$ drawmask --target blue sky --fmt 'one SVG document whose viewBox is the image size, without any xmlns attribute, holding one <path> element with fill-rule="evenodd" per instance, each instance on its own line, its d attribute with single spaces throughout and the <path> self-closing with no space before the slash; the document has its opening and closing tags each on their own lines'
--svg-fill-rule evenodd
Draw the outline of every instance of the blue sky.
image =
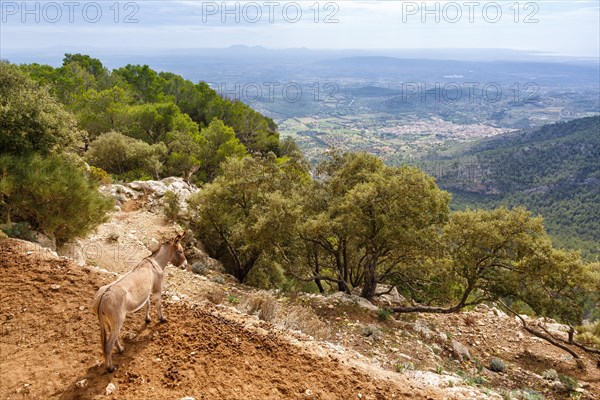
<svg viewBox="0 0 600 400">
<path fill-rule="evenodd" d="M 255 2 L 239 1 L 236 9 L 236 2 L 186 1 L 73 1 L 70 6 L 65 2 L 31 1 L 27 2 L 0 0 L 0 53 L 8 54 L 18 50 L 39 51 L 53 49 L 64 52 L 100 49 L 116 52 L 145 52 L 149 50 L 222 47 L 238 44 L 276 48 L 304 47 L 318 49 L 408 49 L 497 48 L 548 52 L 559 55 L 599 58 L 600 50 L 600 1 L 471 1 L 427 1 L 425 11 L 422 1 L 286 1 L 271 2 L 259 0 Z"/>
</svg>

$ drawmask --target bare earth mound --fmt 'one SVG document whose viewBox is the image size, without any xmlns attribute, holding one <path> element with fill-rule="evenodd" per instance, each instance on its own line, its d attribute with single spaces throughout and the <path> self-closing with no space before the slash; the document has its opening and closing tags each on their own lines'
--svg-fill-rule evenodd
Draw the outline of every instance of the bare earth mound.
<svg viewBox="0 0 600 400">
<path fill-rule="evenodd" d="M 165 304 L 166 324 L 153 323 L 146 325 L 140 312 L 128 317 L 124 329 L 125 354 L 113 356 L 118 370 L 113 374 L 105 373 L 101 360 L 98 324 L 90 308 L 93 295 L 100 286 L 114 279 L 113 275 L 100 273 L 76 265 L 64 259 L 27 250 L 23 241 L 3 240 L 0 245 L 0 395 L 3 399 L 42 398 L 76 399 L 107 398 L 104 393 L 108 384 L 113 383 L 117 390 L 109 397 L 121 399 L 176 399 L 187 396 L 203 399 L 385 399 L 395 398 L 440 399 L 439 393 L 413 389 L 404 382 L 377 379 L 328 357 L 320 357 L 287 342 L 276 333 L 256 331 L 220 316 L 210 308 L 190 305 L 184 302 Z"/>
</svg>

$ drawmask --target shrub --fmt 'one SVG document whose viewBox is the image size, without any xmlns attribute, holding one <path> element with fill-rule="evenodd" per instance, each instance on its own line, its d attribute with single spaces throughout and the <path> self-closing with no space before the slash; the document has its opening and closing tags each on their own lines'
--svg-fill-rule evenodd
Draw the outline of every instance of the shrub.
<svg viewBox="0 0 600 400">
<path fill-rule="evenodd" d="M 399 373 L 402 373 L 409 370 L 414 370 L 415 368 L 414 364 L 411 362 L 405 362 L 403 363 L 398 363 L 394 365 L 395 370 Z"/>
<path fill-rule="evenodd" d="M 89 176 L 90 180 L 91 180 L 98 183 L 99 184 L 109 184 L 113 181 L 111 177 L 107 172 L 100 168 L 94 166 L 90 166 L 89 172 Z"/>
<path fill-rule="evenodd" d="M 179 196 L 175 192 L 168 190 L 163 197 L 164 201 L 164 207 L 163 211 L 166 218 L 171 221 L 175 221 L 179 216 L 180 210 L 181 212 L 179 201 Z"/>
<path fill-rule="evenodd" d="M 593 323 L 588 323 L 578 327 L 577 330 L 578 334 L 576 339 L 586 345 L 600 349 L 600 320 Z"/>
<path fill-rule="evenodd" d="M 29 241 L 35 241 L 35 237 L 32 231 L 28 222 L 21 222 L 19 223 L 7 223 L 0 226 L 0 230 L 4 232 L 7 236 L 13 238 L 17 238 Z"/>
<path fill-rule="evenodd" d="M 378 318 L 382 321 L 386 321 L 390 319 L 392 312 L 390 309 L 386 308 L 382 308 L 378 310 Z"/>
<path fill-rule="evenodd" d="M 498 358 L 492 358 L 490 362 L 489 369 L 494 372 L 503 372 L 506 370 L 506 366 L 503 360 L 502 360 Z"/>
<path fill-rule="evenodd" d="M 166 155 L 166 146 L 162 143 L 151 145 L 140 140 L 129 137 L 117 132 L 109 132 L 100 136 L 89 145 L 89 149 L 85 156 L 89 163 L 94 166 L 113 174 L 128 178 L 136 178 L 158 176 L 162 165 L 160 161 Z M 129 176 L 125 174 L 133 174 L 133 176 Z"/>
<path fill-rule="evenodd" d="M 44 154 L 60 151 L 81 145 L 84 134 L 76 129 L 75 119 L 58 100 L 49 94 L 48 90 L 23 74 L 17 66 L 0 61 L 0 127 L 0 147 L 4 153 L 9 153 L 17 155 L 32 152 L 38 152 Z"/>
<path fill-rule="evenodd" d="M 249 314 L 254 314 L 258 315 L 259 319 L 269 322 L 274 321 L 278 314 L 280 308 L 279 304 L 275 298 L 271 295 L 267 293 L 263 293 L 261 294 L 255 294 L 250 297 L 248 301 L 246 306 Z"/>
<path fill-rule="evenodd" d="M 279 324 L 282 328 L 300 331 L 315 338 L 320 339 L 328 338 L 329 330 L 326 325 L 322 322 L 310 307 L 300 306 L 290 306 L 279 320 Z"/>
<path fill-rule="evenodd" d="M 218 287 L 215 287 L 208 291 L 205 296 L 211 303 L 215 304 L 219 304 L 223 303 L 226 297 L 225 292 L 224 290 Z"/>
<path fill-rule="evenodd" d="M 547 370 L 542 373 L 542 377 L 547 380 L 558 380 L 559 376 L 556 370 L 552 369 L 548 369 L 550 370 Z"/>
<path fill-rule="evenodd" d="M 118 242 L 120 235 L 119 233 L 115 232 L 111 232 L 107 237 L 107 241 L 112 242 Z"/>
<path fill-rule="evenodd" d="M 230 294 L 230 295 L 227 296 L 227 301 L 232 304 L 239 304 L 240 300 L 235 296 Z"/>
<path fill-rule="evenodd" d="M 375 340 L 379 340 L 381 337 L 381 331 L 377 325 L 374 325 L 370 324 L 363 327 L 362 332 L 363 336 L 368 337 L 369 337 Z"/>
<path fill-rule="evenodd" d="M 88 179 L 82 166 L 63 156 L 45 156 L 35 155 L 15 156 L 6 155 L 0 156 L 0 217 L 19 222 L 29 222 L 32 228 L 54 238 L 58 244 L 64 243 L 78 236 L 82 236 L 90 232 L 107 219 L 107 212 L 113 208 L 113 201 L 101 195 L 97 189 L 97 184 Z"/>
<path fill-rule="evenodd" d="M 203 275 L 205 275 L 204 274 L 208 268 L 204 263 L 200 261 L 197 261 L 193 263 L 191 267 L 191 271 L 196 274 Z"/>
<path fill-rule="evenodd" d="M 574 391 L 579 386 L 577 381 L 575 378 L 565 375 L 559 375 L 558 378 L 561 383 L 562 383 L 569 392 Z"/>
</svg>

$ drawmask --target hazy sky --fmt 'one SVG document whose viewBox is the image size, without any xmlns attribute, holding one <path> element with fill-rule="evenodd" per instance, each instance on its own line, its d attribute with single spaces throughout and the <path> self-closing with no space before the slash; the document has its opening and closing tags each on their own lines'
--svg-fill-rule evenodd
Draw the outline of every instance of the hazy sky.
<svg viewBox="0 0 600 400">
<path fill-rule="evenodd" d="M 305 47 L 309 48 L 398 49 L 457 48 L 499 48 L 549 52 L 562 55 L 600 57 L 600 4 L 599 0 L 585 1 L 431 1 L 289 1 L 224 2 L 198 1 L 53 1 L 0 1 L 0 55 L 27 49 L 54 49 L 65 52 L 103 49 L 118 52 L 134 52 L 152 49 L 224 47 L 236 44 L 259 45 L 271 48 Z"/>
</svg>

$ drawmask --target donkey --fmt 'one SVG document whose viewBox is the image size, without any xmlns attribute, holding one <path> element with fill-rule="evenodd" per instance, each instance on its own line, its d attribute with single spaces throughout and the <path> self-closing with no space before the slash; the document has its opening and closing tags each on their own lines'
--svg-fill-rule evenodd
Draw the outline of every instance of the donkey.
<svg viewBox="0 0 600 400">
<path fill-rule="evenodd" d="M 180 241 L 184 234 L 182 234 L 162 244 L 159 249 L 144 259 L 131 271 L 114 282 L 100 288 L 94 297 L 93 309 L 99 320 L 100 328 L 101 343 L 106 367 L 109 372 L 113 372 L 115 368 L 112 362 L 112 350 L 116 342 L 117 350 L 121 353 L 125 350 L 119 339 L 119 334 L 127 314 L 135 312 L 145 306 L 145 322 L 150 324 L 150 296 L 156 301 L 158 316 L 161 322 L 166 322 L 162 312 L 161 292 L 163 277 L 163 268 L 169 263 L 179 267 L 184 267 L 188 264 Z M 107 338 L 107 331 L 111 332 Z"/>
</svg>

